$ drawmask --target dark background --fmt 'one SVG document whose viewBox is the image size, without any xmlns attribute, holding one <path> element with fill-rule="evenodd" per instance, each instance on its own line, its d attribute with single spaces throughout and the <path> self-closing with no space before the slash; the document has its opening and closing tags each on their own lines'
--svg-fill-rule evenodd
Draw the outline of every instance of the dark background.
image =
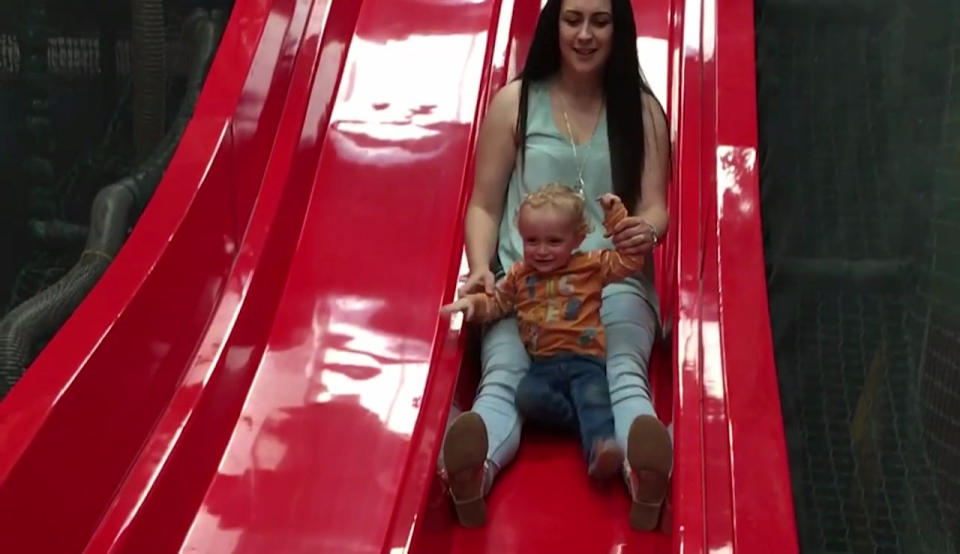
<svg viewBox="0 0 960 554">
<path fill-rule="evenodd" d="M 960 1 L 942 0 L 757 0 L 757 48 L 763 214 L 771 312 L 802 551 L 806 553 L 957 553 L 960 536 L 960 226 Z"/>
</svg>

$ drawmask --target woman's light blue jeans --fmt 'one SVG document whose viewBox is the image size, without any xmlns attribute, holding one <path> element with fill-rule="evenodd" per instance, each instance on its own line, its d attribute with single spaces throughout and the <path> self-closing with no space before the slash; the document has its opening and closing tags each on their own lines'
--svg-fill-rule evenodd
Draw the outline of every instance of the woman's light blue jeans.
<svg viewBox="0 0 960 554">
<path fill-rule="evenodd" d="M 601 318 L 605 328 L 607 343 L 607 371 L 617 440 L 625 451 L 627 436 L 632 421 L 639 415 L 655 415 L 651 400 L 648 376 L 648 364 L 657 327 L 656 315 L 653 309 L 640 295 L 630 292 L 620 292 L 604 298 L 601 311 Z M 495 466 L 492 471 L 497 471 L 513 459 L 519 446 L 522 422 L 515 405 L 516 388 L 530 365 L 530 359 L 520 339 L 516 318 L 511 317 L 499 321 L 490 326 L 484 336 L 482 347 L 482 376 L 472 411 L 480 415 L 486 426 L 489 443 L 488 458 Z"/>
</svg>

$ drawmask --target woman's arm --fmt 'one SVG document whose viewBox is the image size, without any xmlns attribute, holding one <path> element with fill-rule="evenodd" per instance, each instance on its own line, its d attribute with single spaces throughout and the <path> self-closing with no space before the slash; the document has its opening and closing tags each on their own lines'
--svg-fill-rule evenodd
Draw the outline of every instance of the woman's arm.
<svg viewBox="0 0 960 554">
<path fill-rule="evenodd" d="M 620 221 L 612 232 L 606 235 L 611 237 L 617 250 L 626 255 L 644 255 L 651 251 L 657 241 L 665 234 L 669 222 L 666 206 L 666 189 L 670 163 L 669 139 L 666 119 L 657 101 L 652 95 L 644 94 L 643 98 L 644 120 L 644 167 L 640 182 L 640 198 L 633 210 L 633 215 Z"/>
<path fill-rule="evenodd" d="M 666 189 L 670 165 L 669 135 L 665 116 L 658 101 L 651 94 L 643 94 L 644 122 L 644 167 L 640 185 L 641 192 L 635 214 L 654 227 L 658 237 L 662 237 L 667 229 L 669 221 L 666 202 Z"/>
<path fill-rule="evenodd" d="M 515 161 L 517 146 L 515 135 L 519 99 L 520 81 L 514 81 L 503 88 L 495 95 L 488 109 L 479 134 L 475 163 L 475 178 L 473 192 L 467 211 L 465 223 L 465 248 L 472 276 L 487 271 L 497 243 L 498 228 L 503 212 L 507 185 Z"/>
</svg>

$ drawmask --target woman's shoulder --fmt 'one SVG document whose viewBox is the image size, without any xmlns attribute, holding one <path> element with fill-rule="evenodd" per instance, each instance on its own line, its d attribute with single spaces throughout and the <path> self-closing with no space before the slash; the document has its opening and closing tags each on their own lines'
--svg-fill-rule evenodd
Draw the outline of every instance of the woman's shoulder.
<svg viewBox="0 0 960 554">
<path fill-rule="evenodd" d="M 667 116 L 664 107 L 656 97 L 648 91 L 641 92 L 643 110 L 644 130 L 645 143 L 660 145 L 659 148 L 669 147 L 669 134 Z"/>
<path fill-rule="evenodd" d="M 490 114 L 497 114 L 508 115 L 513 114 L 515 119 L 519 106 L 521 84 L 520 80 L 516 80 L 510 82 L 497 91 L 492 98 L 488 112 Z"/>
<path fill-rule="evenodd" d="M 665 120 L 666 118 L 665 108 L 656 96 L 650 92 L 646 91 L 641 91 L 641 101 L 643 109 L 647 116 L 655 116 L 659 119 Z"/>
<path fill-rule="evenodd" d="M 519 109 L 522 87 L 522 83 L 521 79 L 515 79 L 504 86 L 495 93 L 490 103 L 487 113 L 487 117 L 493 116 L 507 118 L 511 121 L 515 122 L 519 113 Z M 542 97 L 548 89 L 549 83 L 545 81 L 531 81 L 529 92 L 531 96 L 531 103 Z"/>
<path fill-rule="evenodd" d="M 513 135 L 518 117 L 520 90 L 518 80 L 506 85 L 494 94 L 483 118 L 485 126 L 489 129 L 496 129 L 497 134 L 508 134 Z M 483 135 L 480 140 L 484 140 Z"/>
</svg>

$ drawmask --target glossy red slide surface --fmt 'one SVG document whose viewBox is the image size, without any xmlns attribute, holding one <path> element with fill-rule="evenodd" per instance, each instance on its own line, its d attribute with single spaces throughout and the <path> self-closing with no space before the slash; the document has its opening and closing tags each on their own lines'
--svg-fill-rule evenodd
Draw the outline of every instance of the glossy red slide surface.
<svg viewBox="0 0 960 554">
<path fill-rule="evenodd" d="M 673 544 L 676 551 L 711 552 L 798 552 L 798 547 L 769 324 L 761 232 L 757 144 L 753 3 L 748 0 L 687 0 L 677 13 L 681 38 L 676 43 L 678 64 L 673 87 L 677 116 L 672 119 L 677 160 L 676 193 L 672 207 L 677 254 L 677 326 L 673 341 L 675 390 L 675 468 L 673 482 Z"/>
<path fill-rule="evenodd" d="M 290 81 L 291 60 L 299 48 L 307 2 L 295 0 L 239 0 L 228 25 L 190 123 L 158 189 L 120 253 L 100 281 L 0 405 L 0 524 L 5 552 L 80 552 L 156 423 L 158 414 L 167 407 L 223 293 L 260 181 Z"/>
<path fill-rule="evenodd" d="M 434 470 L 451 399 L 470 400 L 476 385 L 476 335 L 437 316 L 437 307 L 451 298 L 462 265 L 462 219 L 472 180 L 472 154 L 479 123 L 489 98 L 523 63 L 541 3 L 537 0 L 237 0 L 193 120 L 155 196 L 113 266 L 0 406 L 0 534 L 5 552 L 248 552 L 419 553 L 796 551 L 792 510 L 766 309 L 757 183 L 752 4 L 749 0 L 636 0 L 637 44 L 646 76 L 669 112 L 676 172 L 669 190 L 673 227 L 657 257 L 658 289 L 671 335 L 655 352 L 653 376 L 660 416 L 676 425 L 676 455 L 671 516 L 660 533 L 635 533 L 627 527 L 628 500 L 621 486 L 598 492 L 587 485 L 576 443 L 530 434 L 490 496 L 488 526 L 477 531 L 458 528 Z"/>
</svg>

